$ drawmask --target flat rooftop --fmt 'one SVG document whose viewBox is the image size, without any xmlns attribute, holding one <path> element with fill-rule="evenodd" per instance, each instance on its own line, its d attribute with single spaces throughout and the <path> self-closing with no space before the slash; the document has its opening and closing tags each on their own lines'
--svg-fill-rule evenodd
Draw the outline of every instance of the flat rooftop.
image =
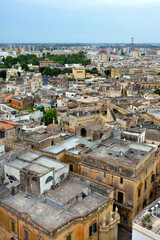
<svg viewBox="0 0 160 240">
<path fill-rule="evenodd" d="M 160 119 L 160 110 L 155 110 L 153 111 L 154 110 L 148 112 L 148 113 L 159 119 Z"/>
<path fill-rule="evenodd" d="M 44 174 L 52 170 L 48 167 L 42 165 L 40 164 L 34 163 L 29 165 L 25 168 L 36 173 L 40 174 Z"/>
<path fill-rule="evenodd" d="M 34 142 L 38 142 L 43 141 L 48 138 L 54 136 L 58 134 L 56 133 L 52 133 L 54 132 L 50 133 L 34 133 L 26 139 L 26 140 Z"/>
<path fill-rule="evenodd" d="M 159 198 L 142 211 L 134 218 L 133 223 L 135 223 L 140 226 L 147 229 L 157 235 L 160 236 L 160 198 Z M 143 223 L 145 222 L 146 224 Z"/>
<path fill-rule="evenodd" d="M 49 158 L 32 152 L 28 152 L 23 155 L 13 159 L 6 164 L 8 166 L 10 166 L 20 169 L 24 168 L 37 173 L 38 174 L 44 174 L 54 169 L 55 171 L 59 171 L 61 169 L 67 167 L 68 169 L 68 165 L 64 163 L 58 161 L 54 159 Z"/>
<path fill-rule="evenodd" d="M 28 162 L 23 161 L 19 159 L 15 159 L 11 161 L 7 164 L 14 167 L 20 169 L 24 168 L 30 165 L 30 163 Z"/>
<path fill-rule="evenodd" d="M 55 191 L 51 191 L 47 194 L 47 198 L 48 197 L 56 201 L 57 202 L 62 203 L 60 204 L 64 205 L 70 201 L 70 199 L 73 199 L 75 195 L 76 196 L 83 192 L 82 191 L 86 189 L 86 185 L 82 184 L 71 179 L 67 179 L 63 181 L 62 181 L 59 187 L 54 190 Z"/>
<path fill-rule="evenodd" d="M 123 164 L 135 167 L 141 163 L 146 157 L 146 156 L 149 152 L 153 150 L 153 147 L 148 145 L 145 145 L 137 143 L 131 143 L 127 141 L 126 142 L 122 141 L 115 141 L 115 142 L 111 140 L 111 141 L 105 142 L 109 144 L 111 142 L 111 145 L 107 146 L 106 146 L 102 144 L 90 150 L 87 154 L 88 155 L 92 157 L 96 157 L 101 159 L 104 161 L 115 162 L 119 163 L 123 163 Z"/>
<path fill-rule="evenodd" d="M 35 163 L 43 165 L 50 168 L 54 168 L 55 170 L 56 171 L 57 171 L 67 166 L 68 168 L 68 165 L 64 163 L 56 161 L 57 160 L 52 159 L 42 156 L 36 160 L 35 159 Z"/>
<path fill-rule="evenodd" d="M 89 187 L 88 195 L 84 198 L 77 200 L 77 196 L 83 192 L 87 187 L 85 182 L 81 181 L 77 181 L 71 178 L 68 178 L 61 183 L 59 187 L 53 190 L 50 190 L 46 197 L 41 197 L 33 195 L 29 196 L 24 192 L 20 192 L 14 195 L 10 195 L 1 199 L 2 202 L 7 205 L 10 206 L 17 211 L 21 213 L 25 212 L 29 214 L 34 221 L 41 225 L 45 228 L 49 230 L 57 228 L 71 220 L 75 217 L 82 216 L 89 213 L 96 208 L 105 203 L 109 200 L 109 196 L 104 196 L 94 191 L 91 192 Z M 64 206 L 70 202 L 71 204 Z M 72 201 L 74 198 L 76 200 Z"/>
<path fill-rule="evenodd" d="M 55 145 L 44 148 L 43 151 L 55 154 L 57 154 L 64 150 L 70 151 L 71 152 L 77 154 L 83 150 L 85 149 L 80 149 L 75 147 L 79 145 L 79 144 L 83 144 L 85 148 L 90 148 L 96 145 L 98 143 L 95 141 L 88 141 L 88 139 L 80 136 L 72 136 L 67 139 L 63 141 L 62 142 Z"/>
<path fill-rule="evenodd" d="M 40 158 L 40 155 L 32 152 L 28 152 L 26 153 L 20 157 L 22 159 L 28 161 L 32 161 L 38 158 L 39 156 Z"/>
<path fill-rule="evenodd" d="M 20 148 L 15 148 L 17 149 L 14 149 L 10 151 L 9 151 L 4 154 L 0 156 L 0 161 L 11 157 L 13 154 L 18 153 L 19 150 L 20 152 Z"/>
</svg>

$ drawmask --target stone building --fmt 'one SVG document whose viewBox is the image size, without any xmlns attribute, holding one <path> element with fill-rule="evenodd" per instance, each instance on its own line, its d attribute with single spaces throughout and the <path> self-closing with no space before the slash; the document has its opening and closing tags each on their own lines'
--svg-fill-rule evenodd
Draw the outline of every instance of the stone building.
<svg viewBox="0 0 160 240">
<path fill-rule="evenodd" d="M 21 110 L 24 108 L 31 107 L 34 105 L 34 99 L 33 97 L 21 96 L 20 95 L 16 97 L 12 97 L 11 102 L 12 108 L 16 109 Z"/>
<path fill-rule="evenodd" d="M 104 141 L 103 141 L 94 148 L 85 150 L 81 154 L 80 174 L 96 180 L 100 182 L 104 183 L 113 187 L 115 191 L 114 193 L 115 205 L 119 207 L 119 210 L 121 218 L 121 224 L 125 227 L 130 228 L 132 223 L 133 219 L 137 214 L 140 211 L 154 199 L 158 191 L 158 184 L 160 181 L 159 173 L 160 169 L 160 158 L 159 147 L 155 148 L 151 146 L 122 140 L 110 138 Z"/>
<path fill-rule="evenodd" d="M 21 132 L 22 126 L 22 124 L 16 122 L 8 121 L 0 121 L 0 138 L 1 142 L 9 141 L 12 142 L 16 141 L 18 137 Z"/>
<path fill-rule="evenodd" d="M 67 136 L 65 140 L 55 145 L 44 148 L 41 151 L 42 154 L 48 157 L 50 157 L 62 162 L 66 163 L 70 166 L 69 167 L 70 172 L 79 173 L 80 171 L 81 154 L 84 150 L 89 149 L 97 145 L 97 143 L 95 140 L 94 142 L 84 137 L 78 136 Z"/>
<path fill-rule="evenodd" d="M 14 175 L 13 167 L 9 169 L 13 173 L 10 175 L 6 172 L 6 178 L 9 178 L 9 183 L 4 185 L 0 192 L 0 232 L 1 240 L 14 240 L 22 239 L 29 240 L 49 240 L 53 239 L 60 240 L 86 240 L 90 239 L 97 240 L 103 240 L 108 239 L 113 240 L 117 240 L 118 226 L 120 219 L 117 207 L 113 213 L 113 190 L 112 188 L 78 175 L 73 174 L 62 180 L 61 183 L 50 187 L 47 186 L 48 190 L 43 195 L 35 190 L 35 186 L 28 189 L 28 185 L 31 179 L 31 184 L 36 184 L 37 182 L 35 176 L 29 177 L 33 174 L 34 170 L 39 171 L 39 175 L 43 175 L 44 168 L 46 168 L 41 161 L 42 156 L 37 157 L 35 153 L 28 152 L 16 159 L 8 163 L 12 166 L 21 168 L 23 173 L 25 169 L 31 166 L 29 171 L 26 172 L 26 182 L 20 173 L 20 179 L 22 183 Z M 33 168 L 33 164 L 39 164 L 39 167 Z M 6 167 L 5 171 L 9 171 Z M 53 182 L 53 178 L 49 181 Z M 56 164 L 50 159 L 53 164 Z M 47 165 L 49 164 L 47 160 Z"/>
<path fill-rule="evenodd" d="M 79 68 L 72 68 L 72 73 L 74 78 L 77 79 L 85 79 L 85 68 L 83 67 Z"/>
<path fill-rule="evenodd" d="M 75 131 L 76 135 L 89 138 L 92 140 L 90 141 L 95 140 L 99 140 L 101 139 L 103 135 L 107 135 L 109 136 L 111 135 L 111 131 L 109 129 L 105 128 L 104 128 L 99 124 L 95 122 L 91 122 L 89 123 L 88 123 L 81 125 L 78 127 L 76 127 Z"/>
<path fill-rule="evenodd" d="M 60 132 L 58 131 L 49 132 L 43 131 L 45 132 L 38 132 L 34 133 L 26 138 L 25 141 L 27 145 L 31 145 L 32 148 L 36 150 L 39 150 L 45 148 L 49 146 L 51 146 L 61 141 L 61 139 Z"/>
</svg>

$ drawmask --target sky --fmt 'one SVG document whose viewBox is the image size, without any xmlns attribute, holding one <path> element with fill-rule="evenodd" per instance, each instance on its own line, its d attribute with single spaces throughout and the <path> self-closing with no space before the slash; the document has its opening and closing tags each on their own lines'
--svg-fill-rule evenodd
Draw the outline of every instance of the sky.
<svg viewBox="0 0 160 240">
<path fill-rule="evenodd" d="M 81 0 L 0 0 L 0 43 L 131 43 L 131 37 L 134 37 L 134 43 L 160 43 L 160 16 L 159 12 L 160 8 L 160 0 Z"/>
</svg>

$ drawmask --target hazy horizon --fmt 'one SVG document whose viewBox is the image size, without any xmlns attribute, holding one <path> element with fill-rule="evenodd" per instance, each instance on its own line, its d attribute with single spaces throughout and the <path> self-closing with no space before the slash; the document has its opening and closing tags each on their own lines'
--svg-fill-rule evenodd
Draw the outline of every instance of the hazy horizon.
<svg viewBox="0 0 160 240">
<path fill-rule="evenodd" d="M 134 0 L 130 1 L 124 0 L 119 1 L 115 0 L 110 1 L 108 0 L 77 0 L 76 3 L 72 0 L 63 0 L 59 1 L 51 0 L 1 0 L 1 12 L 0 19 L 1 23 L 0 30 L 0 42 L 3 43 L 59 43 L 59 44 L 66 43 L 72 44 L 79 43 L 89 43 L 93 44 L 100 43 L 100 44 L 107 43 L 130 43 L 132 37 L 134 37 L 134 43 L 146 43 L 157 44 L 160 40 L 159 26 L 160 26 L 159 10 L 160 6 L 160 0 Z"/>
</svg>

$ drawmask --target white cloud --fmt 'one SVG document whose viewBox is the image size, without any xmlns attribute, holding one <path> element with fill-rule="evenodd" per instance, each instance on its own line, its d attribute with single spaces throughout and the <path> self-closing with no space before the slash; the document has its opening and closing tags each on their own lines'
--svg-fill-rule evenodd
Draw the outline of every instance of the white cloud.
<svg viewBox="0 0 160 240">
<path fill-rule="evenodd" d="M 153 5 L 154 4 L 160 4 L 160 0 L 14 0 L 23 3 L 25 2 L 31 4 L 31 5 L 35 4 L 34 5 L 54 7 L 59 6 L 57 7 L 68 8 L 76 8 L 88 6 L 88 7 L 95 6 L 139 6 L 149 4 Z"/>
</svg>

